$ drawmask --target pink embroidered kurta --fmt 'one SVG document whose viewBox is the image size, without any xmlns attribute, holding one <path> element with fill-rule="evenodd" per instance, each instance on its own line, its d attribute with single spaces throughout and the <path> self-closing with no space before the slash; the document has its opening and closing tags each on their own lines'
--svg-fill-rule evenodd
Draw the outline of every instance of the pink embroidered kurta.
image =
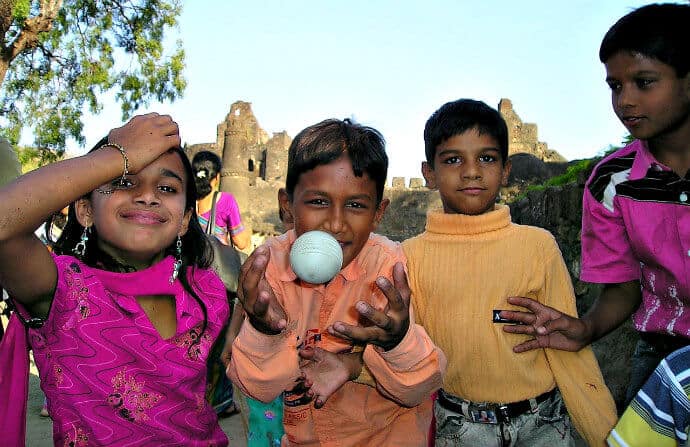
<svg viewBox="0 0 690 447">
<path fill-rule="evenodd" d="M 52 418 L 55 445 L 91 446 L 95 445 L 138 446 L 226 446 L 229 442 L 218 424 L 216 415 L 205 399 L 206 361 L 209 350 L 229 314 L 225 290 L 219 278 L 212 271 L 196 269 L 188 277 L 190 284 L 207 307 L 207 327 L 201 336 L 204 315 L 199 303 L 185 291 L 179 280 L 168 283 L 174 260 L 171 256 L 146 270 L 130 273 L 113 273 L 89 267 L 70 256 L 57 256 L 55 260 L 58 273 L 58 282 L 49 316 L 43 328 L 30 330 L 30 340 L 41 378 L 41 385 L 48 399 Z M 143 295 L 171 295 L 176 298 L 177 333 L 167 340 L 162 338 L 135 298 Z"/>
</svg>

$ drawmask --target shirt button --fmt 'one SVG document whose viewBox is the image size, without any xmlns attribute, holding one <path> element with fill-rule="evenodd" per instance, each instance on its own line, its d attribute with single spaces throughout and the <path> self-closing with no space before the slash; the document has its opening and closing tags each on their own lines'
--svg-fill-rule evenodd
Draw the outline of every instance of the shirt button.
<svg viewBox="0 0 690 447">
<path fill-rule="evenodd" d="M 682 202 L 687 202 L 688 198 L 688 196 L 686 192 L 682 192 L 679 197 L 679 200 Z"/>
</svg>

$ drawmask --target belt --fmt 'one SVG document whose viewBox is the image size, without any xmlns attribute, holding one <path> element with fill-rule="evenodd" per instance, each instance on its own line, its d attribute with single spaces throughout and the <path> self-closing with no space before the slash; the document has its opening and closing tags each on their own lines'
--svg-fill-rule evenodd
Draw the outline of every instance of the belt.
<svg viewBox="0 0 690 447">
<path fill-rule="evenodd" d="M 459 398 L 447 393 L 442 389 L 439 390 L 437 400 L 440 406 L 446 409 L 463 415 L 473 422 L 489 424 L 496 424 L 507 422 L 511 419 L 523 414 L 536 411 L 537 405 L 556 395 L 558 391 L 557 387 L 534 398 L 506 404 L 484 403 L 476 403 L 463 399 Z M 461 403 L 456 402 L 448 397 L 451 396 L 461 401 Z"/>
<path fill-rule="evenodd" d="M 665 334 L 644 332 L 639 332 L 640 339 L 647 343 L 655 352 L 665 357 L 667 355 L 674 351 L 684 347 L 690 344 L 690 339 L 684 337 Z"/>
</svg>

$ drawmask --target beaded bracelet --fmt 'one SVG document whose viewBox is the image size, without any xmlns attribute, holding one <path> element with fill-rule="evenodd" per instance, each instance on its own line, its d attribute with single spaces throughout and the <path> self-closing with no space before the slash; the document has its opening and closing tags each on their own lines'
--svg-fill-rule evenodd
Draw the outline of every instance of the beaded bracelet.
<svg viewBox="0 0 690 447">
<path fill-rule="evenodd" d="M 126 151 L 122 146 L 116 143 L 108 141 L 108 142 L 102 145 L 99 149 L 107 147 L 112 147 L 117 149 L 122 155 L 124 164 L 123 169 L 123 173 L 120 180 L 120 184 L 124 184 L 125 178 L 129 173 L 128 169 L 129 167 L 129 161 L 127 156 Z"/>
</svg>

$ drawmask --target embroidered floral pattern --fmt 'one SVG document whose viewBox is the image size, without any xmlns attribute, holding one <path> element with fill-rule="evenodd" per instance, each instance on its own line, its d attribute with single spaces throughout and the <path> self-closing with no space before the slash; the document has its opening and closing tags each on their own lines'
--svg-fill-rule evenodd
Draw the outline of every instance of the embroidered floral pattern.
<svg viewBox="0 0 690 447">
<path fill-rule="evenodd" d="M 65 280 L 69 286 L 69 298 L 77 302 L 77 306 L 73 315 L 68 318 L 64 325 L 64 329 L 73 329 L 76 323 L 85 319 L 90 315 L 89 299 L 89 288 L 85 286 L 79 266 L 75 263 L 72 263 L 65 273 Z"/>
<path fill-rule="evenodd" d="M 132 422 L 139 422 L 149 420 L 146 411 L 153 407 L 162 397 L 160 394 L 143 391 L 145 382 L 137 382 L 132 375 L 127 377 L 126 368 L 117 373 L 112 379 L 113 391 L 107 398 L 108 404 L 116 411 L 119 416 Z"/>
<path fill-rule="evenodd" d="M 85 432 L 81 427 L 76 427 L 73 436 L 70 434 L 65 437 L 63 445 L 65 447 L 87 447 L 89 439 L 87 434 Z"/>
<path fill-rule="evenodd" d="M 174 343 L 179 347 L 188 349 L 186 356 L 189 360 L 196 361 L 205 358 L 208 353 L 212 341 L 210 336 L 205 332 L 200 338 L 201 326 L 197 325 L 186 332 L 178 336 L 174 339 Z"/>
<path fill-rule="evenodd" d="M 61 366 L 59 365 L 54 365 L 53 370 L 53 372 L 55 380 L 55 385 L 60 386 L 63 382 L 63 371 Z"/>
</svg>

